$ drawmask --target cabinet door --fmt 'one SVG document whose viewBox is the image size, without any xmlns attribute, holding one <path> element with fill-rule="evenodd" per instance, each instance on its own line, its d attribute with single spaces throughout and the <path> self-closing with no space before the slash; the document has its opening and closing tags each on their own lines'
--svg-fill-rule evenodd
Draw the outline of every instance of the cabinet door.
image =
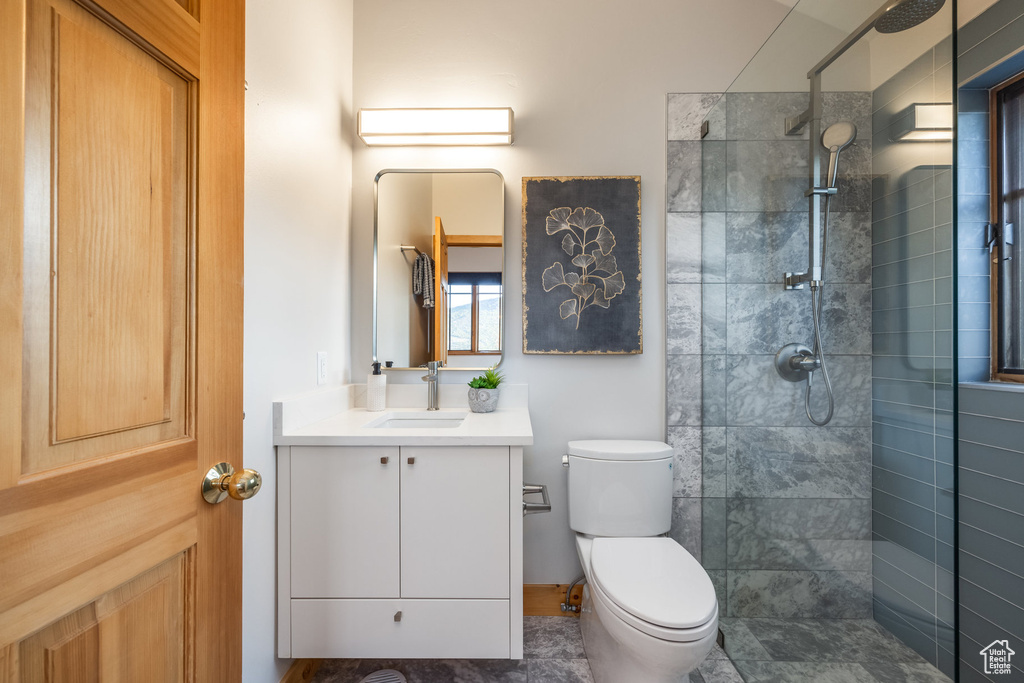
<svg viewBox="0 0 1024 683">
<path fill-rule="evenodd" d="M 401 514 L 402 532 L 401 567 L 402 597 L 407 598 L 509 598 L 509 447 L 401 447 L 402 499 Z"/>
<path fill-rule="evenodd" d="M 291 463 L 291 596 L 299 598 L 399 598 L 399 449 L 395 447 L 293 447 Z"/>
</svg>

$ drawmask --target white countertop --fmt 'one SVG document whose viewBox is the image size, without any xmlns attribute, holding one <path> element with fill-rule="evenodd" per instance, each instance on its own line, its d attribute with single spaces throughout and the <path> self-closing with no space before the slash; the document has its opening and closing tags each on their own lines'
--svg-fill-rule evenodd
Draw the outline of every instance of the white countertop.
<svg viewBox="0 0 1024 683">
<path fill-rule="evenodd" d="M 529 445 L 534 442 L 528 407 L 527 385 L 502 385 L 498 407 L 493 413 L 474 413 L 469 411 L 466 385 L 440 385 L 440 410 L 433 414 L 439 417 L 445 414 L 467 414 L 461 425 L 454 427 L 424 428 L 374 428 L 365 426 L 391 413 L 423 412 L 426 405 L 426 387 L 408 384 L 393 384 L 388 386 L 387 408 L 381 412 L 372 412 L 365 409 L 365 385 L 351 385 L 274 403 L 274 445 L 342 445 L 357 446 L 380 445 Z"/>
</svg>

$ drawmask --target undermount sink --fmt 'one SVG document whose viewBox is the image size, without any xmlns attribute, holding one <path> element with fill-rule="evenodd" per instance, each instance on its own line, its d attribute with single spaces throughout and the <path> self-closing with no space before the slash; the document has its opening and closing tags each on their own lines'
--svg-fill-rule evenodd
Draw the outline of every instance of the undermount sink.
<svg viewBox="0 0 1024 683">
<path fill-rule="evenodd" d="M 454 428 L 462 425 L 467 413 L 463 412 L 439 411 L 411 411 L 409 412 L 389 412 L 366 424 L 366 428 L 398 428 L 421 429 Z"/>
</svg>

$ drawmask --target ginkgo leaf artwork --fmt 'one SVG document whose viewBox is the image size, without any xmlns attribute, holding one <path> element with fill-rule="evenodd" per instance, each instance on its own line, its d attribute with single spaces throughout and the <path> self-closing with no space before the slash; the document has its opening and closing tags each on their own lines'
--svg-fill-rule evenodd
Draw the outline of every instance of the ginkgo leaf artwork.
<svg viewBox="0 0 1024 683">
<path fill-rule="evenodd" d="M 641 213 L 640 176 L 565 176 L 557 177 L 523 177 L 522 228 L 523 353 L 531 354 L 638 354 L 643 352 Z"/>
<path fill-rule="evenodd" d="M 606 224 L 602 214 L 591 207 L 560 207 L 551 210 L 546 220 L 546 233 L 553 236 L 564 232 L 561 242 L 562 251 L 571 257 L 569 262 L 576 270 L 567 271 L 562 261 L 556 261 L 544 270 L 542 276 L 542 287 L 547 293 L 561 286 L 566 287 L 568 297 L 559 304 L 559 314 L 562 320 L 570 320 L 578 330 L 583 313 L 588 307 L 597 306 L 608 310 L 613 299 L 625 290 L 625 279 L 612 252 L 616 244 L 614 233 Z"/>
</svg>

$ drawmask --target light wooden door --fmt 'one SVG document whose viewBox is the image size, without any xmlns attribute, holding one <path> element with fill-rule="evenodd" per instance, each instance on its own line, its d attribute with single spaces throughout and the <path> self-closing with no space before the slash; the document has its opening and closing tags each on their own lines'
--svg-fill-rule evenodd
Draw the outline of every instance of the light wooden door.
<svg viewBox="0 0 1024 683">
<path fill-rule="evenodd" d="M 235 500 L 212 506 L 201 499 L 199 486 L 207 469 L 223 459 L 241 466 L 243 0 L 5 0 L 0 3 L 0 384 L 0 682 L 50 681 L 237 681 L 241 679 L 241 506 Z"/>
<path fill-rule="evenodd" d="M 435 217 L 435 224 L 433 236 L 434 279 L 435 303 L 433 313 L 434 318 L 431 360 L 441 361 L 447 365 L 448 353 L 448 317 L 449 301 L 448 264 L 448 246 L 447 237 L 440 217 Z"/>
</svg>

